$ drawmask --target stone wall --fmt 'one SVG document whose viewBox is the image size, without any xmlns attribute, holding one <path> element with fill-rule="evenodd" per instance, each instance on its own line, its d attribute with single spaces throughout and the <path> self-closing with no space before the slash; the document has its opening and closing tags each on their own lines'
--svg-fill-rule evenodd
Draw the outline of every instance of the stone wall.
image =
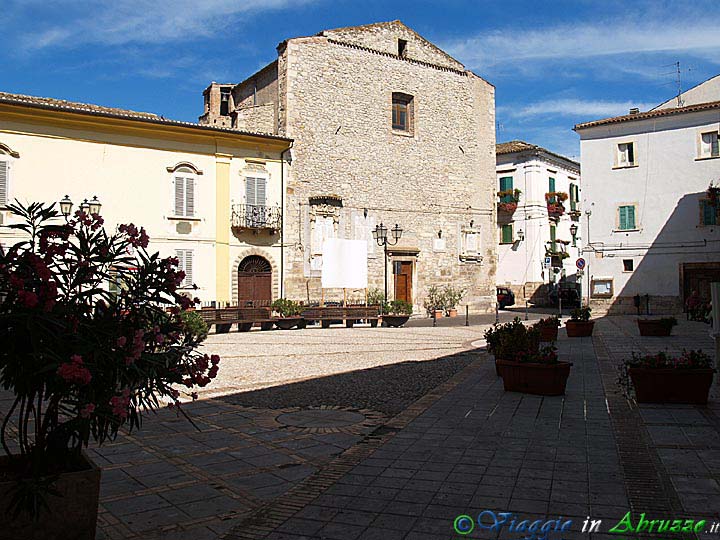
<svg viewBox="0 0 720 540">
<path fill-rule="evenodd" d="M 598 316 L 606 314 L 610 315 L 629 314 L 637 314 L 637 308 L 635 304 L 634 296 L 619 296 L 609 299 L 591 298 L 590 305 L 593 311 L 593 316 Z M 683 305 L 679 297 L 675 296 L 669 296 L 649 295 L 649 310 L 651 315 L 670 314 L 679 314 L 683 312 Z M 646 315 L 646 298 L 644 294 L 641 297 L 641 314 Z"/>
<path fill-rule="evenodd" d="M 258 132 L 270 134 L 274 134 L 276 130 L 276 119 L 275 106 L 272 102 L 264 105 L 252 106 L 237 109 L 235 113 L 234 128 L 242 130 Z"/>
<path fill-rule="evenodd" d="M 320 298 L 320 281 L 310 266 L 310 219 L 315 209 L 310 206 L 310 197 L 333 195 L 341 201 L 336 224 L 338 236 L 353 239 L 358 219 L 371 225 L 382 222 L 390 227 L 397 223 L 405 230 L 396 259 L 414 261 L 413 297 L 418 312 L 430 285 L 452 284 L 469 290 L 461 305 L 469 303 L 474 311 L 494 309 L 496 256 L 494 87 L 472 73 L 453 71 L 333 42 L 324 37 L 290 39 L 278 58 L 279 134 L 295 139 L 288 181 L 284 227 L 286 296 L 299 299 Z M 415 121 L 413 137 L 391 129 L 391 108 L 393 91 L 413 95 Z M 461 262 L 463 228 L 479 232 L 481 262 Z M 369 262 L 370 286 L 383 287 L 383 255 L 377 247 Z M 363 43 L 395 42 L 397 29 L 377 27 L 363 37 Z M 409 51 L 434 49 L 410 31 L 406 33 Z M 443 54 L 426 57 L 440 64 Z M 393 286 L 391 268 L 389 289 L 392 296 Z"/>
<path fill-rule="evenodd" d="M 234 127 L 241 129 L 256 130 L 272 134 L 277 134 L 277 121 L 276 112 L 278 97 L 278 62 L 274 61 L 241 83 L 235 86 L 232 91 L 233 99 L 236 109 L 236 118 Z M 272 116 L 268 120 L 268 114 Z"/>
</svg>

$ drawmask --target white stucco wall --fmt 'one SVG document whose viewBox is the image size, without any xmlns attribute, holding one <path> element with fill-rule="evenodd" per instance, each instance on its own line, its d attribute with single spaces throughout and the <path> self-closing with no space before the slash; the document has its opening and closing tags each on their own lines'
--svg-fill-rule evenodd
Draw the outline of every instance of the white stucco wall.
<svg viewBox="0 0 720 540">
<path fill-rule="evenodd" d="M 590 276 L 597 278 L 613 278 L 615 297 L 640 295 L 676 296 L 680 294 L 679 266 L 683 262 L 710 262 L 720 260 L 720 230 L 716 227 L 700 227 L 699 200 L 703 198 L 710 182 L 720 180 L 720 159 L 699 159 L 699 133 L 719 129 L 720 109 L 708 111 L 599 126 L 580 130 L 583 179 L 583 209 L 591 211 L 586 251 Z M 617 207 L 621 204 L 637 204 L 638 231 L 617 231 Z M 625 142 L 634 142 L 637 166 L 628 168 L 613 168 L 617 144 Z M 623 272 L 623 259 L 632 259 L 635 263 L 633 272 Z M 583 215 L 583 224 L 587 227 L 587 217 Z"/>
</svg>

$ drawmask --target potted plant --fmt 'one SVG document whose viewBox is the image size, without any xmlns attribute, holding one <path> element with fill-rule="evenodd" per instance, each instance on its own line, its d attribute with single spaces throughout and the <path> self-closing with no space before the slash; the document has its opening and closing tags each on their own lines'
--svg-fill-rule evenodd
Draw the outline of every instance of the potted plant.
<svg viewBox="0 0 720 540">
<path fill-rule="evenodd" d="M 536 352 L 539 350 L 540 340 L 540 333 L 538 329 L 526 327 L 517 316 L 511 322 L 503 323 L 496 323 L 492 327 L 485 331 L 484 335 L 487 345 L 487 352 L 495 356 L 496 375 L 500 375 L 498 360 L 503 359 L 513 359 L 527 351 Z"/>
<path fill-rule="evenodd" d="M 412 304 L 403 300 L 394 300 L 384 305 L 382 319 L 385 326 L 392 327 L 399 327 L 405 324 L 409 319 L 412 314 L 413 310 Z"/>
<path fill-rule="evenodd" d="M 520 189 L 508 189 L 497 192 L 497 195 L 500 199 L 497 205 L 499 211 L 510 214 L 514 213 L 517 208 L 522 193 Z"/>
<path fill-rule="evenodd" d="M 707 198 L 709 204 L 716 208 L 718 207 L 718 200 L 720 200 L 720 186 L 715 185 L 715 183 L 711 182 L 708 187 L 707 192 Z"/>
<path fill-rule="evenodd" d="M 642 319 L 640 318 L 636 319 L 639 330 L 641 336 L 653 336 L 658 337 L 671 335 L 672 328 L 678 324 L 677 319 L 671 316 L 658 319 Z"/>
<path fill-rule="evenodd" d="M 673 357 L 664 352 L 648 355 L 639 355 L 633 352 L 631 360 L 626 360 L 620 367 L 619 383 L 628 396 L 633 387 L 638 403 L 671 403 L 706 404 L 714 375 L 713 363 L 711 358 L 700 350 L 683 351 L 679 357 Z"/>
<path fill-rule="evenodd" d="M 450 285 L 445 286 L 443 291 L 444 305 L 448 317 L 457 317 L 457 311 L 456 307 L 466 292 L 465 289 L 459 288 L 455 288 Z"/>
<path fill-rule="evenodd" d="M 587 337 L 592 335 L 594 325 L 594 321 L 590 321 L 591 308 L 587 306 L 574 309 L 571 313 L 571 319 L 566 322 L 566 329 L 568 337 Z"/>
<path fill-rule="evenodd" d="M 271 306 L 274 312 L 278 313 L 279 317 L 274 322 L 278 329 L 288 330 L 298 326 L 305 327 L 303 317 L 300 315 L 302 311 L 302 307 L 299 302 L 287 299 L 281 298 L 274 301 Z"/>
<path fill-rule="evenodd" d="M 447 300 L 445 296 L 445 291 L 434 285 L 429 288 L 428 293 L 424 301 L 424 307 L 429 316 L 436 319 L 438 318 L 442 318 L 445 310 Z"/>
<path fill-rule="evenodd" d="M 552 316 L 547 318 L 539 320 L 534 326 L 540 330 L 540 340 L 543 342 L 550 342 L 557 341 L 558 332 L 558 328 L 560 325 L 560 319 L 556 316 Z"/>
<path fill-rule="evenodd" d="M 23 221 L 7 226 L 27 237 L 0 254 L 0 384 L 14 396 L 0 429 L 0 438 L 5 455 L 0 461 L 0 512 L 4 513 L 4 538 L 26 538 L 95 540 L 100 471 L 83 452 L 91 438 L 101 444 L 116 437 L 121 427 L 138 428 L 144 411 L 156 409 L 164 399 L 179 407 L 179 386 L 206 386 L 217 374 L 219 357 L 200 354 L 195 350 L 204 332 L 179 313 L 196 302 L 176 291 L 185 277 L 176 259 L 147 253 L 148 237 L 144 230 L 131 224 L 119 226 L 114 234 L 106 234 L 101 216 L 80 211 L 61 225 L 55 207 L 36 203 L 26 206 L 11 203 L 7 208 Z M 122 284 L 111 292 L 110 284 Z"/>
<path fill-rule="evenodd" d="M 384 303 L 384 294 L 382 290 L 378 288 L 370 288 L 367 292 L 367 306 L 382 306 Z"/>
<path fill-rule="evenodd" d="M 545 194 L 548 213 L 551 217 L 558 217 L 564 214 L 565 210 L 564 204 L 562 203 L 568 199 L 567 193 L 561 192 L 549 192 Z"/>
<path fill-rule="evenodd" d="M 504 390 L 547 396 L 564 395 L 567 381 L 572 363 L 558 361 L 555 347 L 550 345 L 540 348 L 537 352 L 523 351 L 512 360 L 501 359 L 497 361 L 500 374 L 503 380 Z"/>
</svg>

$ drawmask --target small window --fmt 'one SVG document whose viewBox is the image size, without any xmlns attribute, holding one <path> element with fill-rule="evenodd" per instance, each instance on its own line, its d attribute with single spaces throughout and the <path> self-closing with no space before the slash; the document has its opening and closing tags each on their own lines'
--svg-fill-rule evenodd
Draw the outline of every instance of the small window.
<svg viewBox="0 0 720 540">
<path fill-rule="evenodd" d="M 503 192 L 512 191 L 513 189 L 513 177 L 501 177 L 499 180 L 499 191 Z M 513 194 L 509 194 L 501 197 L 500 201 L 505 203 L 514 202 L 514 198 Z"/>
<path fill-rule="evenodd" d="M 392 129 L 397 131 L 412 132 L 413 124 L 413 97 L 409 95 L 400 93 L 392 93 Z"/>
<path fill-rule="evenodd" d="M 510 244 L 514 243 L 513 226 L 512 224 L 506 224 L 501 226 L 501 244 Z"/>
<path fill-rule="evenodd" d="M 718 132 L 701 133 L 700 157 L 720 157 L 720 150 L 718 138 Z"/>
<path fill-rule="evenodd" d="M 266 187 L 267 179 L 263 177 L 246 177 L 246 204 L 252 206 L 258 206 L 262 207 L 266 206 Z"/>
<path fill-rule="evenodd" d="M 4 208 L 9 202 L 9 178 L 10 166 L 9 161 L 2 159 L 4 156 L 0 153 L 0 209 Z"/>
<path fill-rule="evenodd" d="M 185 272 L 185 277 L 183 281 L 180 285 L 180 288 L 189 288 L 193 287 L 193 273 L 194 251 L 187 249 L 178 249 L 176 252 L 176 257 L 179 261 L 177 270 Z"/>
<path fill-rule="evenodd" d="M 577 211 L 578 207 L 579 197 L 579 187 L 575 184 L 571 183 L 569 191 L 570 201 L 570 207 L 571 211 Z"/>
<path fill-rule="evenodd" d="M 619 144 L 617 150 L 617 166 L 621 167 L 626 166 L 630 166 L 635 165 L 635 156 L 634 143 L 629 142 Z"/>
<path fill-rule="evenodd" d="M 636 205 L 624 205 L 618 207 L 618 230 L 637 230 L 636 215 Z"/>
<path fill-rule="evenodd" d="M 178 171 L 174 178 L 174 211 L 176 217 L 195 217 L 195 175 Z"/>
<path fill-rule="evenodd" d="M 717 225 L 717 207 L 710 203 L 709 199 L 700 199 L 700 226 L 713 226 Z"/>
<path fill-rule="evenodd" d="M 229 116 L 230 108 L 230 100 L 231 88 L 225 87 L 220 89 L 220 116 Z"/>
<path fill-rule="evenodd" d="M 398 40 L 398 56 L 402 58 L 406 58 L 407 48 L 407 40 L 399 39 Z"/>
<path fill-rule="evenodd" d="M 632 272 L 634 269 L 634 260 L 630 259 L 624 259 L 623 262 L 623 271 L 626 272 Z"/>
</svg>

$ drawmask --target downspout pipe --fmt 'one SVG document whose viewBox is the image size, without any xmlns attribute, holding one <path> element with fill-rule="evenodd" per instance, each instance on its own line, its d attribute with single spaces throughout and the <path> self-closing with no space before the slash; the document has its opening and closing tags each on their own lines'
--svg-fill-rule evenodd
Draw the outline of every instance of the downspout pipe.
<svg viewBox="0 0 720 540">
<path fill-rule="evenodd" d="M 280 248 L 281 251 L 280 256 L 280 298 L 284 298 L 284 238 L 285 218 L 284 193 L 285 195 L 284 172 L 284 154 L 292 149 L 295 141 L 291 141 L 290 146 L 281 152 L 280 156 L 281 174 L 281 198 L 280 202 L 281 212 Z"/>
</svg>

